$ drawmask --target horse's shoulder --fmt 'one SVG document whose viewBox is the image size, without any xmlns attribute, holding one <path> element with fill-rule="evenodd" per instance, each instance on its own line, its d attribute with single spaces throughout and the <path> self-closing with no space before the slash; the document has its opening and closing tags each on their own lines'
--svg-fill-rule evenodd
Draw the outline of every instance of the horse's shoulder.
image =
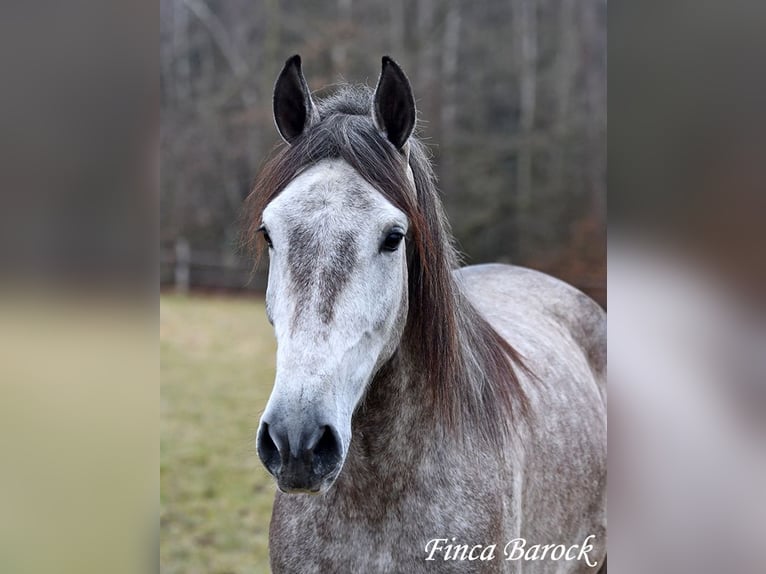
<svg viewBox="0 0 766 574">
<path fill-rule="evenodd" d="M 568 283 L 544 273 L 523 267 L 501 264 L 482 264 L 455 269 L 454 276 L 468 298 L 492 323 L 507 318 L 511 328 L 520 321 L 542 325 L 553 323 L 564 328 L 585 352 L 592 367 L 598 372 L 604 371 L 606 360 L 606 313 L 595 301 Z"/>
<path fill-rule="evenodd" d="M 542 272 L 523 267 L 496 263 L 462 267 L 454 271 L 455 278 L 467 288 L 467 293 L 470 297 L 472 290 L 476 289 L 507 298 L 526 300 L 530 305 L 548 308 L 552 306 L 565 306 L 574 309 L 590 310 L 597 314 L 604 315 L 603 311 L 595 301 L 568 283 Z"/>
</svg>

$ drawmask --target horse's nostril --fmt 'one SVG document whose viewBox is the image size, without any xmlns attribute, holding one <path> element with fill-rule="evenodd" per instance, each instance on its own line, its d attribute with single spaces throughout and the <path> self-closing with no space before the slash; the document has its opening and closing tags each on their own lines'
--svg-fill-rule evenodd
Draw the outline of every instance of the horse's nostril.
<svg viewBox="0 0 766 574">
<path fill-rule="evenodd" d="M 319 439 L 313 448 L 314 459 L 317 463 L 329 468 L 333 467 L 341 460 L 341 445 L 336 433 L 330 426 L 323 426 L 322 433 Z"/>
<path fill-rule="evenodd" d="M 282 419 L 276 421 L 272 419 L 271 424 L 262 421 L 257 438 L 257 449 L 259 457 L 268 470 L 277 480 L 278 484 L 283 491 L 317 492 L 325 480 L 336 476 L 342 463 L 343 454 L 340 437 L 333 427 L 328 425 L 303 425 L 287 426 Z"/>
<path fill-rule="evenodd" d="M 259 455 L 264 464 L 270 472 L 275 473 L 279 468 L 281 461 L 279 450 L 270 433 L 269 424 L 264 422 L 258 435 L 257 448 Z"/>
</svg>

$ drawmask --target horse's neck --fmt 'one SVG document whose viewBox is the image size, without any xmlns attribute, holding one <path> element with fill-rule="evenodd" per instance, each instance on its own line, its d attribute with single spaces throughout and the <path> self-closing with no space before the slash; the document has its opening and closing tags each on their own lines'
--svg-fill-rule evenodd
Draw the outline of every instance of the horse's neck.
<svg viewBox="0 0 766 574">
<path fill-rule="evenodd" d="M 408 471 L 421 460 L 426 448 L 432 448 L 437 442 L 435 438 L 440 432 L 429 409 L 431 402 L 422 369 L 408 353 L 406 348 L 401 348 L 381 370 L 375 378 L 352 422 L 352 442 L 347 461 L 348 468 L 374 474 L 399 473 Z"/>
</svg>

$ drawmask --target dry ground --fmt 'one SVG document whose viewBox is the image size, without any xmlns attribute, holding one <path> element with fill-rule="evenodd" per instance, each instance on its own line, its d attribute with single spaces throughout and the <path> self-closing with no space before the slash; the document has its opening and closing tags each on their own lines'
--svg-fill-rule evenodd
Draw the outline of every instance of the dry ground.
<svg viewBox="0 0 766 574">
<path fill-rule="evenodd" d="M 161 386 L 161 573 L 166 574 L 242 574 L 268 571 L 268 528 L 274 489 L 270 478 L 259 462 L 254 447 L 254 436 L 273 381 L 275 344 L 271 328 L 266 319 L 262 302 L 251 299 L 162 295 L 160 302 Z"/>
</svg>

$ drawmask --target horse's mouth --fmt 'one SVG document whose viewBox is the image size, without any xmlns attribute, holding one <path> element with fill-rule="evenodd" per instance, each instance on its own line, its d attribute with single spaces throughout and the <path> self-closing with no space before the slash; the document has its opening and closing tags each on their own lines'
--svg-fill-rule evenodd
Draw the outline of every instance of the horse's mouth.
<svg viewBox="0 0 766 574">
<path fill-rule="evenodd" d="M 280 485 L 278 481 L 277 485 L 280 491 L 285 494 L 302 494 L 317 495 L 321 493 L 321 487 L 312 488 L 292 487 L 288 487 Z"/>
<path fill-rule="evenodd" d="M 282 493 L 289 494 L 303 494 L 318 495 L 327 492 L 332 486 L 340 473 L 341 467 L 339 466 L 323 476 L 318 476 L 314 473 L 306 474 L 299 474 L 282 472 L 276 477 L 277 487 Z"/>
</svg>

